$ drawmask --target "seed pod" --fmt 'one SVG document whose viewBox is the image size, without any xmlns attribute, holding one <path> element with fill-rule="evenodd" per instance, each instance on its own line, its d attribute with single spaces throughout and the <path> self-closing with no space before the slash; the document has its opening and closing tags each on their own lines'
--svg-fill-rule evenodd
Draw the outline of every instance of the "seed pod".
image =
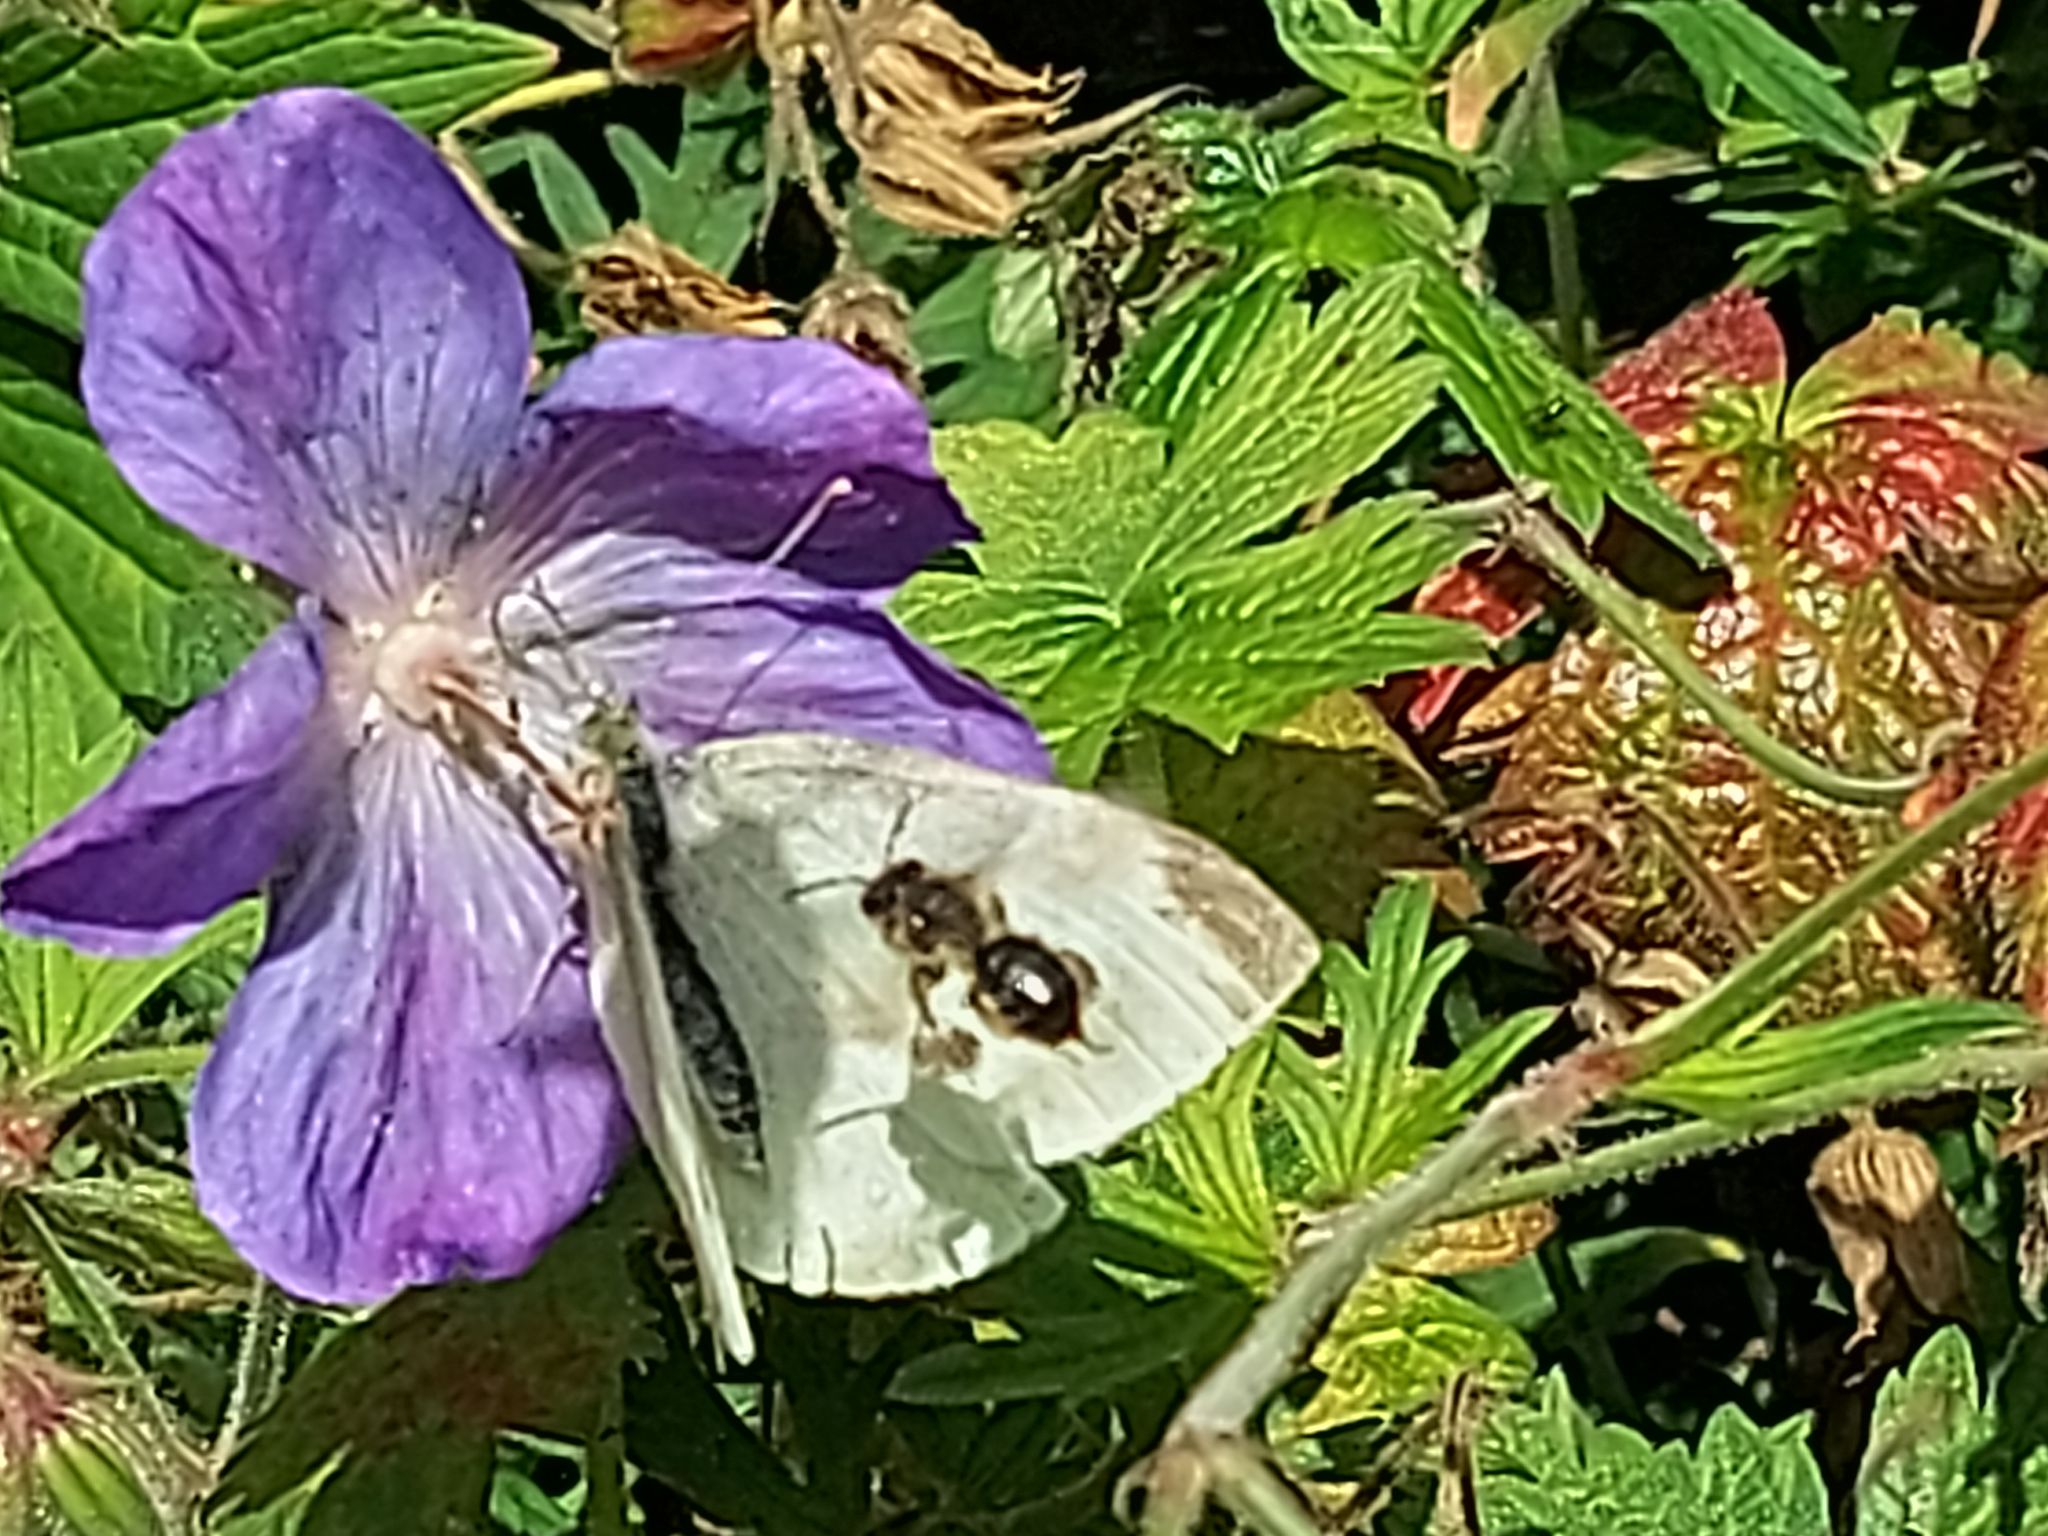
<svg viewBox="0 0 2048 1536">
<path fill-rule="evenodd" d="M 37 1477 L 56 1515 L 80 1536 L 163 1536 L 163 1526 L 142 1482 L 114 1435 L 85 1415 L 73 1417 L 45 1440 L 34 1458 Z"/>
</svg>

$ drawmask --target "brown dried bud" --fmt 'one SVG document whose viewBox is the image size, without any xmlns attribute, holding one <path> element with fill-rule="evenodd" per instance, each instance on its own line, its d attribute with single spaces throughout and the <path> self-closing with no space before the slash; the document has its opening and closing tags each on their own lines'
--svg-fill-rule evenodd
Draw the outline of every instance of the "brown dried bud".
<svg viewBox="0 0 2048 1536">
<path fill-rule="evenodd" d="M 1022 70 L 1002 59 L 986 39 L 930 0 L 866 0 L 852 21 L 857 120 L 853 128 L 864 190 L 877 211 L 905 226 L 941 235 L 994 237 L 1006 230 L 1022 207 L 1023 193 L 1015 171 L 1045 151 L 1044 135 L 1063 114 L 1080 84 L 1080 74 Z"/>
<path fill-rule="evenodd" d="M 57 1118 L 48 1111 L 20 1100 L 0 1098 L 0 1190 L 23 1187 L 35 1181 L 45 1168 L 57 1131 Z"/>
<path fill-rule="evenodd" d="M 1819 1154 L 1810 1173 L 1807 1189 L 1853 1292 L 1858 1324 L 1851 1346 L 1876 1336 L 1901 1287 L 1923 1311 L 1935 1317 L 1967 1318 L 1970 1312 L 1964 1241 L 1932 1151 L 1910 1132 L 1867 1124 L 1854 1125 Z"/>
<path fill-rule="evenodd" d="M 629 79 L 639 81 L 680 79 L 698 84 L 717 78 L 751 53 L 753 42 L 752 0 L 617 0 L 612 16 L 614 31 L 613 58 L 616 69 Z"/>
<path fill-rule="evenodd" d="M 800 324 L 800 334 L 834 341 L 869 363 L 885 368 L 915 392 L 920 374 L 909 336 L 909 307 L 900 292 L 882 279 L 861 270 L 842 270 L 819 287 L 806 304 Z"/>
<path fill-rule="evenodd" d="M 637 223 L 623 226 L 611 239 L 578 255 L 572 286 L 581 297 L 581 314 L 585 324 L 599 337 L 679 332 L 776 337 L 788 334 L 772 297 L 736 285 Z"/>
</svg>

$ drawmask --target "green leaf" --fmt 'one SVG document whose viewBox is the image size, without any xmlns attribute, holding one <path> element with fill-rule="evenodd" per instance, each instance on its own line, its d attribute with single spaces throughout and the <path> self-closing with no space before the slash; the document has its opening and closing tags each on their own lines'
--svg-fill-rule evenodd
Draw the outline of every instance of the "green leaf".
<svg viewBox="0 0 2048 1536">
<path fill-rule="evenodd" d="M 12 100 L 14 177 L 0 182 L 0 304 L 71 336 L 78 332 L 78 265 L 86 242 L 125 192 L 175 139 L 272 90 L 313 83 L 356 89 L 390 106 L 423 132 L 436 132 L 478 106 L 550 72 L 555 50 L 537 38 L 396 0 L 283 0 L 273 4 L 200 6 L 175 35 L 137 34 L 114 42 L 49 31 L 20 30 L 0 46 L 0 94 Z"/>
<path fill-rule="evenodd" d="M 539 131 L 527 130 L 502 137 L 475 152 L 478 169 L 491 180 L 516 167 L 523 167 L 531 177 L 537 199 L 559 245 L 572 250 L 600 244 L 613 234 L 614 223 L 589 179 L 553 137 Z"/>
<path fill-rule="evenodd" d="M 1988 1001 L 1914 998 L 1895 1001 L 1818 1023 L 1738 1030 L 1629 1086 L 1625 1096 L 1710 1117 L 1742 1113 L 1764 1101 L 1820 1082 L 1846 1082 L 1889 1066 L 1926 1060 L 1960 1045 L 1985 1046 L 2022 1042 L 2038 1032 L 2038 1023 L 2024 1007 Z"/>
<path fill-rule="evenodd" d="M 1413 1060 L 1436 995 L 1470 949 L 1465 940 L 1452 940 L 1430 947 L 1428 938 L 1434 898 L 1428 883 L 1412 876 L 1389 887 L 1379 900 L 1367 934 L 1367 959 L 1363 964 L 1347 947 L 1326 944 L 1323 971 L 1326 1017 L 1341 1031 L 1342 1051 L 1338 1068 L 1344 1183 L 1325 1197 L 1353 1197 L 1412 1160 L 1432 1136 L 1419 1142 L 1403 1133 L 1407 1106 L 1419 1081 Z"/>
<path fill-rule="evenodd" d="M 40 1186 L 32 1197 L 51 1230 L 68 1250 L 99 1265 L 144 1280 L 154 1288 L 246 1284 L 251 1275 L 220 1234 L 198 1211 L 188 1179 L 148 1168 L 137 1168 L 122 1176 L 54 1180 Z"/>
<path fill-rule="evenodd" d="M 1719 559 L 1695 521 L 1656 484 L 1644 444 L 1586 382 L 1573 375 L 1523 321 L 1498 300 L 1473 292 L 1372 178 L 1342 170 L 1307 179 L 1269 201 L 1249 235 L 1254 263 L 1282 254 L 1309 269 L 1327 267 L 1352 277 L 1388 263 L 1412 265 L 1418 273 L 1413 319 L 1422 342 L 1446 366 L 1445 389 L 1490 453 L 1517 479 L 1547 484 L 1560 511 L 1584 533 L 1597 529 L 1609 499 L 1704 566 Z"/>
<path fill-rule="evenodd" d="M 111 778 L 135 749 L 140 736 L 97 691 L 78 689 L 56 646 L 37 630 L 0 629 L 0 858 L 8 857 Z M 172 954 L 140 960 L 113 960 L 80 954 L 59 943 L 28 939 L 0 929 L 0 1029 L 19 1073 L 36 1086 L 85 1062 L 106 1045 L 149 997 L 185 967 L 213 951 L 253 944 L 258 919 L 252 906 L 229 909 Z"/>
<path fill-rule="evenodd" d="M 1872 170 L 1884 163 L 1884 146 L 1873 129 L 1831 83 L 1836 74 L 1779 33 L 1757 11 L 1739 0 L 1657 0 L 1619 7 L 1649 20 L 1663 31 L 1699 79 L 1712 109 L 1725 120 L 1731 115 L 1734 90 L 1744 90 L 1756 104 L 1816 148 Z"/>
<path fill-rule="evenodd" d="M 606 124 L 605 141 L 634 189 L 640 218 L 662 239 L 685 250 L 704 264 L 729 277 L 760 225 L 765 192 L 761 154 L 768 118 L 767 100 L 742 70 L 714 89 L 690 89 L 683 94 L 680 140 L 673 155 L 664 160 L 629 125 Z"/>
<path fill-rule="evenodd" d="M 1156 1151 L 1164 1169 L 1148 1169 L 1143 1158 L 1087 1169 L 1091 1211 L 1100 1219 L 1126 1226 L 1191 1254 L 1241 1280 L 1254 1284 L 1270 1276 L 1279 1255 L 1279 1231 L 1275 1205 L 1260 1154 L 1252 1109 L 1275 1045 L 1275 1034 L 1268 1030 L 1238 1049 L 1211 1078 L 1147 1128 L 1143 1144 Z"/>
<path fill-rule="evenodd" d="M 1246 732 L 1276 727 L 1333 689 L 1376 684 L 1395 674 L 1443 664 L 1481 664 L 1490 652 L 1482 634 L 1471 625 L 1427 616 L 1375 612 L 1451 564 L 1478 542 L 1472 524 L 1424 515 L 1421 497 L 1358 504 L 1306 535 L 1212 559 L 1133 593 L 1126 612 L 1131 641 L 1147 659 L 1132 681 L 1130 703 L 1195 731 L 1220 749 L 1231 750 Z"/>
<path fill-rule="evenodd" d="M 1278 1239 L 1274 1202 L 1264 1174 L 1254 1129 L 1253 1105 L 1273 1049 L 1273 1033 L 1268 1030 L 1238 1049 L 1206 1083 L 1187 1095 L 1151 1127 L 1150 1137 L 1194 1208 L 1227 1230 L 1246 1252 L 1258 1252 L 1270 1262 Z"/>
<path fill-rule="evenodd" d="M 1541 1005 L 1520 1011 L 1497 1024 L 1466 1046 L 1451 1066 L 1429 1076 L 1410 1099 L 1398 1128 L 1388 1138 L 1398 1144 L 1427 1145 L 1455 1125 L 1465 1106 L 1494 1084 L 1513 1062 L 1555 1022 L 1559 1009 Z"/>
<path fill-rule="evenodd" d="M 1762 1430 L 1731 1405 L 1715 1410 L 1693 1451 L 1676 1443 L 1655 1448 L 1632 1428 L 1598 1424 L 1574 1401 L 1562 1373 L 1553 1372 L 1543 1380 L 1536 1404 L 1504 1403 L 1489 1416 L 1479 1446 L 1478 1504 L 1484 1536 L 1828 1536 L 1827 1492 L 1806 1444 L 1809 1422 L 1804 1415 Z"/>
<path fill-rule="evenodd" d="M 1057 291 L 1058 273 L 1054 253 L 1040 248 L 992 247 L 976 253 L 959 271 L 928 294 L 911 315 L 909 330 L 913 350 L 936 388 L 928 404 L 934 421 L 946 425 L 1005 418 L 1038 424 L 1055 413 L 1065 364 Z"/>
<path fill-rule="evenodd" d="M 1184 563 L 1217 553 L 1267 531 L 1293 509 L 1334 493 L 1354 474 L 1373 463 L 1412 429 L 1434 403 L 1444 372 L 1431 358 L 1399 356 L 1410 342 L 1420 271 L 1397 266 L 1363 274 L 1314 316 L 1298 302 L 1275 311 L 1239 365 L 1210 385 L 1214 393 L 1186 431 L 1175 438 L 1173 459 L 1161 495 L 1161 515 L 1139 547 L 1136 566 L 1154 568 L 1167 556 Z"/>
<path fill-rule="evenodd" d="M 1372 612 L 1425 580 L 1471 545 L 1472 525 L 1399 499 L 1353 507 L 1306 536 L 1245 550 L 1306 504 L 1331 496 L 1414 426 L 1434 398 L 1438 373 L 1428 361 L 1404 356 L 1415 276 L 1398 268 L 1372 274 L 1331 300 L 1312 322 L 1304 304 L 1264 307 L 1256 339 L 1234 353 L 1174 436 L 1115 411 L 1083 415 L 1056 442 L 1017 422 L 992 422 L 940 432 L 936 457 L 985 536 L 967 551 L 981 574 L 924 573 L 900 592 L 895 609 L 907 626 L 1014 697 L 1033 717 L 1069 779 L 1092 780 L 1117 726 L 1139 710 L 1187 725 L 1228 749 L 1243 732 L 1278 723 L 1328 689 L 1378 681 L 1394 671 L 1476 655 L 1474 634 L 1429 619 Z"/>
<path fill-rule="evenodd" d="M 107 459 L 69 386 L 76 365 L 69 349 L 44 333 L 0 317 L 0 609 L 13 624 L 36 626 L 55 644 L 87 738 L 97 740 L 110 728 L 121 695 L 146 696 L 174 705 L 187 701 L 205 669 L 195 664 L 193 632 L 237 612 L 234 578 L 225 558 L 156 517 L 135 497 Z"/>
<path fill-rule="evenodd" d="M 1484 5 L 1485 0 L 1384 0 L 1381 9 L 1384 28 L 1404 53 L 1426 68 L 1437 64 L 1449 52 L 1464 28 Z"/>
<path fill-rule="evenodd" d="M 937 465 L 981 529 L 982 538 L 970 550 L 982 574 L 998 581 L 1070 581 L 1076 589 L 1101 594 L 1105 611 L 1112 607 L 1115 593 L 1135 582 L 1141 556 L 1153 539 L 1148 524 L 1167 465 L 1168 443 L 1165 434 L 1114 411 L 1081 415 L 1056 442 L 1019 422 L 998 421 L 940 431 L 934 440 Z"/>
<path fill-rule="evenodd" d="M 1282 48 L 1311 77 L 1348 97 L 1375 101 L 1419 99 L 1424 86 L 1423 70 L 1400 49 L 1384 29 L 1366 21 L 1347 0 L 1268 0 Z"/>
<path fill-rule="evenodd" d="M 1535 1357 L 1522 1336 L 1487 1309 L 1438 1284 L 1413 1276 L 1373 1273 L 1350 1290 L 1315 1347 L 1310 1362 L 1325 1378 L 1293 1426 L 1301 1434 L 1318 1434 L 1363 1421 L 1399 1416 L 1438 1398 L 1453 1377 L 1471 1371 L 1491 1390 L 1517 1391 L 1534 1374 Z"/>
<path fill-rule="evenodd" d="M 1961 1329 L 1947 1327 L 1922 1347 L 1906 1371 L 1891 1376 L 1882 1385 L 1858 1477 L 1856 1536 L 1999 1536 L 2001 1521 L 1996 1480 L 1978 1475 L 1972 1461 L 1997 1431 L 1993 1415 L 1981 1402 L 1977 1369 L 1968 1337 Z"/>
<path fill-rule="evenodd" d="M 1132 1297 L 1130 1305 L 1108 1313 L 1093 1312 L 1033 1319 L 1020 1326 L 1021 1337 L 1008 1341 L 947 1343 L 910 1359 L 891 1379 L 886 1394 L 894 1400 L 928 1406 L 968 1406 L 1045 1397 L 1081 1398 L 1107 1395 L 1129 1383 L 1190 1362 L 1207 1363 L 1240 1331 L 1251 1310 L 1251 1297 L 1243 1292 L 1205 1289 L 1148 1303 Z"/>
</svg>

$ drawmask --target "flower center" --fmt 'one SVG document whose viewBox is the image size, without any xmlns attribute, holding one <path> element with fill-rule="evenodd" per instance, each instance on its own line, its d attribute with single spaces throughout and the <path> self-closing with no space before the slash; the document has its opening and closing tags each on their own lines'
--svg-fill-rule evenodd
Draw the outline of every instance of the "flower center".
<svg viewBox="0 0 2048 1536">
<path fill-rule="evenodd" d="M 427 733 L 460 765 L 502 789 L 515 784 L 522 798 L 535 792 L 575 815 L 584 814 L 583 799 L 566 769 L 532 744 L 504 652 L 493 630 L 460 607 L 447 587 L 437 584 L 427 589 L 406 613 L 392 621 L 362 620 L 349 626 L 359 666 L 360 723 L 367 738 L 400 724 Z"/>
<path fill-rule="evenodd" d="M 445 715 L 448 705 L 447 684 L 457 683 L 470 692 L 479 692 L 480 674 L 490 669 L 490 649 L 444 613 L 409 617 L 388 628 L 378 624 L 359 626 L 356 633 L 369 658 L 370 709 L 375 712 L 387 711 L 410 724 L 432 728 Z M 366 722 L 374 728 L 379 722 L 374 714 Z"/>
</svg>

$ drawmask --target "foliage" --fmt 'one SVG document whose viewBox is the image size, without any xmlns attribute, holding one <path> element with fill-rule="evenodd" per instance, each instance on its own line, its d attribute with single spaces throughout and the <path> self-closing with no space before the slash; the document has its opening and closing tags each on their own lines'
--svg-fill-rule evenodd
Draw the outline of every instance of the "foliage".
<svg viewBox="0 0 2048 1536">
<path fill-rule="evenodd" d="M 1762 1430 L 1731 1405 L 1712 1414 L 1695 1447 L 1672 1441 L 1656 1446 L 1632 1429 L 1599 1423 L 1575 1400 L 1561 1374 L 1543 1380 L 1532 1403 L 1503 1405 L 1489 1417 L 1479 1449 L 1479 1503 L 1483 1536 L 1570 1536 L 1579 1532 L 1768 1532 L 1775 1536 L 1824 1536 L 1828 1532 L 1827 1493 L 1801 1418 Z M 1855 1536 L 1907 1536 L 1911 1533 L 2034 1531 L 2048 1518 L 2048 1448 L 2038 1442 L 2039 1425 L 2005 1424 L 1982 1394 L 1971 1343 L 1960 1330 L 1947 1329 L 1928 1340 L 1905 1370 L 1885 1381 L 1855 1481 Z M 1997 1480 L 1979 1471 L 1988 1445 L 2016 1433 L 2029 1445 L 2010 1507 Z"/>
<path fill-rule="evenodd" d="M 0 0 L 0 856 L 12 857 L 234 670 L 285 611 L 275 583 L 156 518 L 106 458 L 78 389 L 81 255 L 118 200 L 179 136 L 287 84 L 361 90 L 438 140 L 528 268 L 543 373 L 588 349 L 577 271 L 631 225 L 783 327 L 838 340 L 914 382 L 938 427 L 933 455 L 981 534 L 914 577 L 895 602 L 904 625 L 1027 711 L 1069 783 L 1132 799 L 1210 835 L 1259 871 L 1326 936 L 1321 968 L 1292 1009 L 1125 1147 L 1059 1176 L 1076 1214 L 1015 1264 L 946 1295 L 858 1305 L 758 1288 L 762 1358 L 735 1369 L 700 1337 L 690 1268 L 653 1180 L 637 1165 L 521 1279 L 413 1292 L 369 1312 L 305 1308 L 260 1283 L 195 1207 L 183 1136 L 190 1084 L 260 932 L 259 903 L 225 912 L 166 958 L 111 960 L 0 930 L 0 1530 L 280 1536 L 336 1532 L 1112 1532 L 1124 1479 L 1162 1491 L 1178 1406 L 1357 1214 L 1413 1188 L 1476 1121 L 1560 1061 L 1605 1063 L 1600 1089 L 1352 1276 L 1299 1335 L 1249 1430 L 1291 1481 L 1282 1507 L 1219 1475 L 1216 1523 L 1293 1536 L 1297 1496 L 1337 1530 L 2048 1536 L 2047 1343 L 2016 1285 L 2048 1264 L 2039 1095 L 2048 978 L 2042 789 L 1924 868 L 1869 876 L 1908 836 L 2048 742 L 2041 192 L 2026 168 L 2043 129 L 2042 19 L 1967 8 L 1734 0 L 1271 0 L 1225 19 L 1220 64 L 1180 10 L 1148 33 L 1142 4 L 1056 21 L 989 40 L 927 0 L 432 7 L 413 0 Z M 1841 1118 L 1918 1138 L 1968 1241 L 1960 1327 L 1889 1306 L 1870 1319 L 1804 1200 L 1808 1165 Z M 1783 782 L 1753 755 L 1763 733 L 1836 775 L 1900 785 L 1852 805 Z M 1527 503 L 1634 591 L 1583 590 L 1530 554 Z M 1746 965 L 1815 909 L 1835 916 L 1763 984 Z M 1674 653 L 1750 716 L 1750 737 L 1704 710 Z M 1094 122 L 1066 121 L 1074 63 L 1091 63 Z M 679 48 L 675 70 L 609 27 L 622 18 Z M 1628 637 L 1641 616 L 1668 645 L 1662 662 Z M 1206 93 L 1143 99 L 1170 76 Z"/>
</svg>

